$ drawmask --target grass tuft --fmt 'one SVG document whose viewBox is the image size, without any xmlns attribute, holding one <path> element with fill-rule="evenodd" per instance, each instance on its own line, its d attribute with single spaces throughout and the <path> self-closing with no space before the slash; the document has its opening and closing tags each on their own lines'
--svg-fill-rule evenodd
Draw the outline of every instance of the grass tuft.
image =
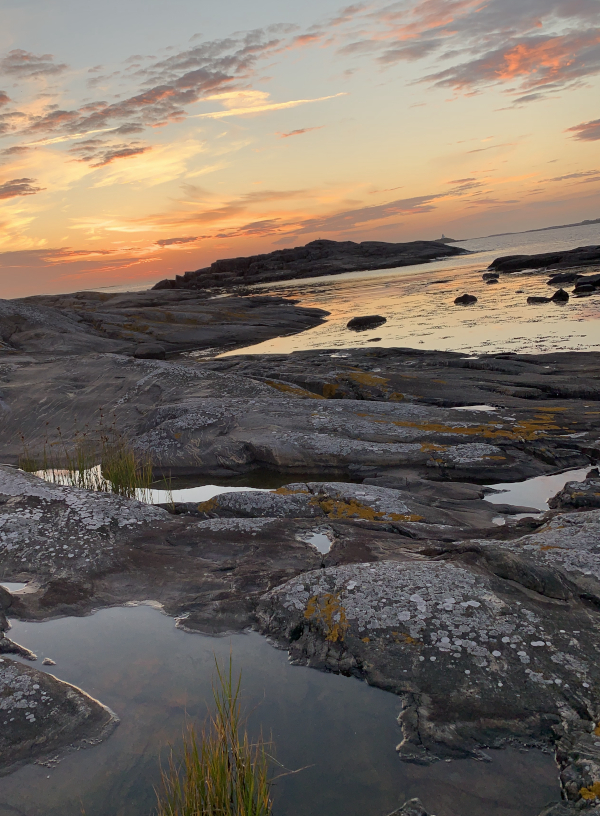
<svg viewBox="0 0 600 816">
<path fill-rule="evenodd" d="M 19 466 L 23 471 L 35 473 L 51 483 L 81 488 L 93 491 L 114 493 L 124 497 L 149 502 L 153 476 L 150 457 L 140 457 L 129 441 L 113 428 L 100 428 L 98 432 L 91 434 L 87 432 L 78 435 L 71 445 L 67 445 L 58 429 L 58 440 L 44 445 L 42 455 L 37 457 L 32 454 L 25 438 L 21 436 L 23 449 L 19 461 Z M 172 494 L 169 483 L 167 491 Z"/>
<path fill-rule="evenodd" d="M 272 816 L 271 783 L 269 776 L 270 758 L 262 735 L 255 741 L 251 741 L 246 729 L 246 721 L 241 712 L 240 695 L 241 674 L 234 683 L 232 672 L 232 662 L 230 657 L 228 671 L 222 670 L 217 663 L 218 684 L 213 684 L 214 712 L 210 714 L 199 735 L 191 725 L 184 733 L 183 757 L 177 759 L 172 750 L 167 767 L 161 771 L 161 786 L 157 793 L 157 816 Z"/>
</svg>

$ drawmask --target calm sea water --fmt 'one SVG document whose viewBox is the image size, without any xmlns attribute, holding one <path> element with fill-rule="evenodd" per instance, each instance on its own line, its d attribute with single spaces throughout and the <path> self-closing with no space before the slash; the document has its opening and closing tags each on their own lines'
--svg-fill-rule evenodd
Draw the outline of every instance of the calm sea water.
<svg viewBox="0 0 600 816">
<path fill-rule="evenodd" d="M 498 285 L 486 285 L 481 274 L 497 256 L 513 254 L 532 254 L 600 244 L 600 224 L 586 226 L 470 240 L 457 244 L 475 254 L 422 265 L 391 270 L 352 273 L 258 287 L 261 291 L 298 298 L 301 305 L 324 308 L 332 313 L 324 324 L 296 335 L 281 337 L 227 353 L 288 353 L 296 350 L 358 346 L 407 347 L 480 353 L 505 351 L 534 353 L 567 350 L 600 349 L 600 292 L 589 297 L 572 298 L 568 304 L 527 305 L 528 295 L 549 296 L 555 290 L 547 285 L 548 273 L 528 272 L 502 276 Z M 380 313 L 388 322 L 376 330 L 357 333 L 345 329 L 351 316 Z M 476 295 L 478 303 L 469 307 L 454 306 L 454 298 L 466 292 Z"/>
<path fill-rule="evenodd" d="M 489 751 L 490 763 L 467 760 L 440 762 L 428 767 L 402 763 L 394 750 L 402 735 L 396 719 L 400 709 L 399 698 L 353 679 L 290 665 L 285 652 L 277 650 L 256 633 L 217 639 L 176 630 L 174 621 L 148 605 L 104 610 L 82 619 L 69 618 L 41 623 L 15 622 L 11 635 L 16 641 L 57 662 L 49 672 L 81 687 L 113 709 L 122 721 L 111 737 L 98 746 L 66 755 L 55 767 L 29 765 L 0 780 L 0 816 L 151 816 L 155 802 L 153 787 L 159 782 L 159 758 L 167 759 L 169 743 L 178 747 L 186 722 L 203 723 L 210 698 L 215 656 L 223 664 L 232 652 L 235 670 L 242 670 L 243 699 L 250 716 L 250 729 L 272 737 L 278 761 L 289 771 L 301 770 L 278 780 L 275 787 L 275 816 L 386 816 L 410 797 L 419 796 L 429 811 L 444 816 L 533 816 L 549 801 L 558 801 L 558 772 L 552 757 L 537 751 Z"/>
</svg>

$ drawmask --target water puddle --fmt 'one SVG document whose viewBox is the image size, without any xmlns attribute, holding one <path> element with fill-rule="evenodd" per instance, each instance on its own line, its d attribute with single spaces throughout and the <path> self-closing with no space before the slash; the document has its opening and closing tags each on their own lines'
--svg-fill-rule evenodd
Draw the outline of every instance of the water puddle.
<svg viewBox="0 0 600 816">
<path fill-rule="evenodd" d="M 314 546 L 320 553 L 324 554 L 328 553 L 333 542 L 331 533 L 329 533 L 323 530 L 315 530 L 304 536 L 303 535 L 302 540 Z"/>
<path fill-rule="evenodd" d="M 488 502 L 496 504 L 509 504 L 536 508 L 542 512 L 548 511 L 548 500 L 561 490 L 570 481 L 584 481 L 592 466 L 584 468 L 567 471 L 557 474 L 535 477 L 521 482 L 492 484 L 487 486 L 501 492 L 486 494 L 485 498 Z M 518 516 L 511 516 L 514 520 L 529 514 L 522 514 Z"/>
<path fill-rule="evenodd" d="M 489 405 L 474 405 L 470 406 L 465 406 L 453 407 L 449 410 L 462 411 L 468 411 L 491 412 L 496 412 L 499 410 L 498 407 Z"/>
<path fill-rule="evenodd" d="M 224 663 L 232 650 L 235 670 L 242 670 L 242 695 L 250 714 L 249 728 L 272 736 L 278 759 L 287 769 L 306 769 L 275 782 L 275 813 L 287 816 L 385 816 L 411 797 L 419 796 L 428 810 L 440 816 L 528 816 L 538 812 L 547 802 L 559 800 L 558 773 L 552 756 L 536 751 L 489 751 L 491 762 L 464 760 L 437 763 L 427 767 L 401 763 L 394 751 L 402 736 L 396 718 L 401 707 L 399 698 L 353 679 L 290 665 L 286 653 L 271 646 L 256 633 L 214 639 L 177 630 L 172 620 L 148 605 L 107 609 L 85 618 L 67 618 L 44 622 L 14 622 L 11 637 L 39 654 L 38 669 L 44 656 L 56 661 L 51 673 L 82 688 L 115 710 L 122 722 L 106 743 L 66 755 L 55 767 L 24 766 L 0 782 L 0 816 L 82 816 L 151 816 L 155 802 L 153 788 L 158 782 L 159 755 L 166 761 L 169 742 L 177 747 L 186 721 L 202 723 L 210 697 L 215 658 Z"/>
<path fill-rule="evenodd" d="M 26 583 L 16 582 L 0 581 L 0 586 L 2 586 L 10 592 L 13 593 L 25 588 L 27 585 Z"/>
</svg>

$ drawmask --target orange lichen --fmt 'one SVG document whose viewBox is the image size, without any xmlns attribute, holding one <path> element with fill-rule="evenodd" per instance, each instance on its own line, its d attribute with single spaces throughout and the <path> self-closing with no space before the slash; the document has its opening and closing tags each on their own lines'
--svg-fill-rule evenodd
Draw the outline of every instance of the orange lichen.
<svg viewBox="0 0 600 816">
<path fill-rule="evenodd" d="M 215 510 L 218 506 L 217 497 L 214 497 L 206 501 L 202 502 L 197 505 L 197 510 L 200 512 L 211 512 Z"/>
<path fill-rule="evenodd" d="M 277 381 L 265 380 L 265 384 L 283 393 L 289 394 L 300 397 L 304 397 L 314 399 L 324 399 L 324 397 L 320 395 L 300 387 Z"/>
<path fill-rule="evenodd" d="M 279 487 L 271 492 L 281 495 L 294 495 L 301 494 L 308 495 L 310 491 L 304 490 L 293 490 L 286 487 Z"/>
<path fill-rule="evenodd" d="M 499 428 L 494 425 L 481 425 L 465 426 L 447 425 L 442 423 L 426 422 L 396 421 L 392 423 L 399 427 L 414 428 L 426 432 L 470 436 L 479 436 L 489 439 L 499 438 L 533 440 L 551 430 L 560 430 L 559 426 L 552 424 L 553 418 L 547 413 L 535 415 L 532 420 L 524 420 L 516 423 L 510 427 Z"/>
<path fill-rule="evenodd" d="M 448 446 L 438 445 L 431 443 L 421 443 L 421 452 L 438 451 L 444 451 L 448 450 Z"/>
<path fill-rule="evenodd" d="M 375 386 L 384 386 L 388 384 L 389 380 L 390 379 L 381 377 L 362 371 L 355 371 L 348 374 L 349 378 L 362 385 Z"/>
<path fill-rule="evenodd" d="M 311 503 L 318 505 L 328 517 L 332 519 L 355 518 L 370 521 L 379 521 L 386 520 L 408 522 L 415 522 L 423 520 L 422 516 L 411 514 L 402 514 L 387 512 L 377 511 L 371 507 L 364 505 L 353 499 L 347 502 L 342 500 L 331 499 L 327 499 L 317 496 L 311 500 Z"/>
<path fill-rule="evenodd" d="M 323 627 L 326 639 L 331 642 L 343 641 L 349 626 L 347 619 L 345 610 L 342 604 L 338 593 L 327 593 L 322 596 L 314 596 L 309 599 L 303 616 L 308 620 L 315 621 Z"/>
<path fill-rule="evenodd" d="M 580 796 L 585 800 L 591 800 L 600 798 L 600 782 L 596 780 L 591 786 L 586 788 L 582 787 L 579 792 Z"/>
</svg>

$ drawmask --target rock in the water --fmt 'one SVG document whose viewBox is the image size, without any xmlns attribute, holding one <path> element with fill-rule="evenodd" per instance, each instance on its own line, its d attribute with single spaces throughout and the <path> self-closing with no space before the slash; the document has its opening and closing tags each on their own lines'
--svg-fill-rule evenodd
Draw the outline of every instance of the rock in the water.
<svg viewBox="0 0 600 816">
<path fill-rule="evenodd" d="M 0 773 L 18 763 L 31 760 L 68 746 L 76 747 L 82 743 L 93 744 L 108 735 L 119 721 L 114 713 L 79 689 L 48 674 L 6 658 L 0 658 Z"/>
<path fill-rule="evenodd" d="M 576 295 L 585 294 L 589 294 L 595 291 L 596 287 L 590 283 L 582 283 L 576 285 L 572 293 Z"/>
<path fill-rule="evenodd" d="M 538 296 L 530 296 L 526 299 L 528 304 L 546 304 L 551 302 L 551 298 Z"/>
<path fill-rule="evenodd" d="M 455 305 L 469 305 L 473 304 L 477 302 L 477 298 L 474 296 L 466 293 L 461 296 L 457 297 L 454 301 Z"/>
<path fill-rule="evenodd" d="M 495 284 L 499 283 L 498 278 L 491 278 L 487 280 L 486 279 L 486 284 Z"/>
<path fill-rule="evenodd" d="M 166 357 L 166 351 L 165 347 L 157 343 L 141 343 L 134 350 L 133 356 L 137 359 L 153 359 L 164 360 Z"/>
<path fill-rule="evenodd" d="M 569 302 L 569 294 L 565 290 L 561 288 L 555 292 L 551 299 L 553 302 L 564 303 Z"/>
<path fill-rule="evenodd" d="M 482 278 L 484 281 L 493 280 L 497 280 L 499 277 L 499 273 L 497 272 L 487 272 L 483 273 Z"/>
<path fill-rule="evenodd" d="M 517 255 L 500 257 L 494 260 L 489 268 L 503 273 L 508 273 L 528 269 L 567 269 L 580 266 L 591 266 L 600 264 L 600 245 L 584 246 L 572 250 L 532 255 Z"/>
<path fill-rule="evenodd" d="M 387 318 L 379 315 L 370 315 L 366 316 L 360 316 L 352 318 L 347 324 L 347 328 L 356 331 L 362 331 L 373 328 L 379 327 L 387 322 Z"/>
</svg>

